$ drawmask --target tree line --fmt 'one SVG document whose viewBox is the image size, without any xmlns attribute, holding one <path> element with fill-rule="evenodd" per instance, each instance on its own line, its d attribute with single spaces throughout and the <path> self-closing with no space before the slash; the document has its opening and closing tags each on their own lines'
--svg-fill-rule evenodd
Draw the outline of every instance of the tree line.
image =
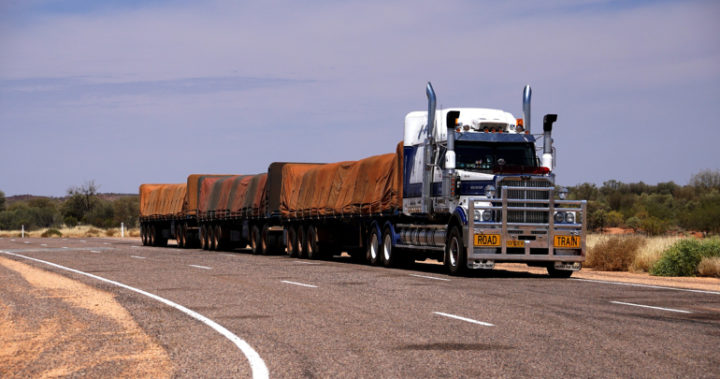
<svg viewBox="0 0 720 379">
<path fill-rule="evenodd" d="M 720 234 L 720 170 L 707 170 L 694 174 L 687 185 L 679 185 L 671 181 L 650 185 L 642 182 L 626 183 L 615 180 L 605 181 L 602 186 L 586 183 L 569 187 L 569 199 L 588 200 L 588 229 L 596 231 L 609 227 L 623 227 L 653 235 L 689 230 Z M 122 196 L 113 200 L 103 199 L 98 192 L 99 186 L 90 181 L 82 185 L 68 189 L 66 198 L 56 199 L 39 197 L 7 204 L 4 193 L 0 190 L 0 230 L 18 230 L 23 224 L 27 230 L 84 224 L 100 227 L 116 227 L 122 222 L 128 227 L 138 226 L 139 200 L 137 195 Z"/>
<path fill-rule="evenodd" d="M 62 226 L 73 227 L 79 224 L 85 224 L 103 228 L 118 227 L 122 222 L 127 227 L 134 227 L 138 226 L 139 200 L 138 195 L 123 195 L 111 200 L 105 199 L 98 192 L 99 187 L 92 180 L 82 185 L 68 189 L 66 198 L 57 198 L 37 197 L 8 203 L 4 193 L 0 190 L 0 230 L 19 230 L 23 225 L 27 231 L 43 228 L 57 228 Z"/>
<path fill-rule="evenodd" d="M 621 227 L 630 228 L 637 232 L 643 232 L 650 235 L 660 235 L 668 232 L 697 231 L 716 234 L 720 233 L 720 170 L 706 170 L 693 175 L 688 185 L 679 185 L 671 181 L 650 185 L 641 182 L 633 183 L 625 183 L 615 180 L 606 181 L 599 187 L 591 183 L 585 183 L 569 188 L 569 199 L 583 199 L 588 201 L 588 229 L 598 231 L 608 227 Z"/>
</svg>

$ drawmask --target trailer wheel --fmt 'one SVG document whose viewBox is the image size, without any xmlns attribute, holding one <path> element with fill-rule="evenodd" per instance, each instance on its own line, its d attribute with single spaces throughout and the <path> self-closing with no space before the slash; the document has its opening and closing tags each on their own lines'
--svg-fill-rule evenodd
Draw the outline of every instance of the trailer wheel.
<svg viewBox="0 0 720 379">
<path fill-rule="evenodd" d="M 297 225 L 297 235 L 298 243 L 297 241 L 298 251 L 298 258 L 307 258 L 307 229 L 304 225 Z"/>
<path fill-rule="evenodd" d="M 467 271 L 466 258 L 466 250 L 465 252 L 462 236 L 458 228 L 453 226 L 448 237 L 448 241 L 446 249 L 445 264 L 448 270 L 451 275 L 462 275 Z"/>
<path fill-rule="evenodd" d="M 287 238 L 287 254 L 291 257 L 298 257 L 298 241 L 297 228 L 294 226 L 289 226 L 286 228 Z"/>
<path fill-rule="evenodd" d="M 140 230 L 142 244 L 143 246 L 147 246 L 147 229 L 145 225 L 143 224 L 141 224 L 140 228 L 141 232 Z"/>
<path fill-rule="evenodd" d="M 383 234 L 382 253 L 382 259 L 384 267 L 394 267 L 399 263 L 398 254 L 395 250 L 392 243 L 392 234 L 390 228 L 386 227 Z"/>
<path fill-rule="evenodd" d="M 174 236 L 176 240 L 178 249 L 179 248 L 183 248 L 184 246 L 181 235 L 181 228 L 179 224 L 176 224 L 175 229 L 175 234 Z"/>
<path fill-rule="evenodd" d="M 366 257 L 368 262 L 372 265 L 377 265 L 381 262 L 380 251 L 380 236 L 378 235 L 377 228 L 373 226 L 371 229 L 367 245 L 367 250 Z"/>
<path fill-rule="evenodd" d="M 321 254 L 319 247 L 318 240 L 318 236 L 316 227 L 311 225 L 308 229 L 306 237 L 307 237 L 306 245 L 307 251 L 307 257 L 310 259 L 319 259 Z"/>
<path fill-rule="evenodd" d="M 208 227 L 204 224 L 200 226 L 199 231 L 199 235 L 200 245 L 201 249 L 206 250 L 208 250 L 209 245 L 208 241 L 207 228 Z"/>
<path fill-rule="evenodd" d="M 155 226 L 153 225 L 151 225 L 149 230 L 148 239 L 148 244 L 151 246 L 155 246 Z"/>
<path fill-rule="evenodd" d="M 215 247 L 215 250 L 223 250 L 224 248 L 224 244 L 222 232 L 223 227 L 222 229 L 221 225 L 216 225 L 214 228 L 213 234 Z"/>
<path fill-rule="evenodd" d="M 262 248 L 262 235 L 260 230 L 258 226 L 254 225 L 252 228 L 251 233 L 251 245 L 252 253 L 255 254 L 261 254 L 263 253 Z"/>
</svg>

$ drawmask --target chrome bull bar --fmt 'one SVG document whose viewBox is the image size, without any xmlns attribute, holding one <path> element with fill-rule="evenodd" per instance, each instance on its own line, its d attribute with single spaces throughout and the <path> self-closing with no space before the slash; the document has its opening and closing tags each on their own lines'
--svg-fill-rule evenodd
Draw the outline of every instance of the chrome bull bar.
<svg viewBox="0 0 720 379">
<path fill-rule="evenodd" d="M 502 186 L 500 198 L 490 199 L 468 199 L 468 218 L 466 238 L 467 264 L 469 268 L 492 268 L 494 262 L 580 262 L 585 260 L 586 250 L 587 200 L 554 200 L 555 187 L 536 187 Z M 547 222 L 528 222 L 508 221 L 509 212 L 535 212 L 535 214 L 545 214 Z M 508 191 L 530 191 L 547 192 L 546 199 L 508 198 Z M 575 212 L 575 220 L 571 223 L 566 222 L 555 223 L 555 212 Z M 493 211 L 492 220 L 487 222 L 475 219 L 475 210 Z M 490 205 L 475 206 L 476 202 L 490 203 Z M 480 236 L 478 245 L 476 243 L 476 235 Z M 558 244 L 567 246 L 556 246 Z"/>
</svg>

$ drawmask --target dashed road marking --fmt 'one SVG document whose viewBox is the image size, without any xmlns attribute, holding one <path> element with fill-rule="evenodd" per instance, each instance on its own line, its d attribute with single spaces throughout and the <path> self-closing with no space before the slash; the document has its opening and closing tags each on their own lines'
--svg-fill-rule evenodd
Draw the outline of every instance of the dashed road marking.
<svg viewBox="0 0 720 379">
<path fill-rule="evenodd" d="M 641 304 L 630 303 L 617 301 L 610 301 L 610 303 L 622 305 L 632 306 L 651 309 L 667 311 L 672 312 L 689 314 L 693 312 L 685 310 L 678 309 L 661 307 L 645 305 Z"/>
<path fill-rule="evenodd" d="M 429 276 L 414 274 L 409 274 L 409 276 L 411 276 L 421 278 L 436 280 L 445 281 L 450 281 L 450 279 L 434 277 L 433 276 Z"/>
<path fill-rule="evenodd" d="M 96 250 L 90 250 L 91 253 L 102 253 L 100 251 Z"/>
<path fill-rule="evenodd" d="M 269 378 L 269 372 L 265 363 L 258 353 L 245 341 L 221 325 L 210 319 L 192 310 L 181 305 L 159 296 L 131 286 L 95 275 L 46 261 L 4 251 L 0 251 L 2 253 L 34 261 L 91 278 L 123 288 L 135 292 L 153 299 L 171 307 L 205 324 L 234 343 L 243 353 L 248 360 L 254 379 L 262 379 Z"/>
<path fill-rule="evenodd" d="M 213 269 L 211 267 L 198 265 L 191 265 L 193 264 L 187 266 L 198 268 L 201 269 L 209 270 Z"/>
<path fill-rule="evenodd" d="M 68 247 L 64 246 L 63 245 L 62 249 L 68 249 Z"/>
<path fill-rule="evenodd" d="M 293 285 L 306 287 L 311 288 L 318 288 L 318 286 L 314 285 L 296 282 L 284 280 L 283 280 L 280 282 Z"/>
<path fill-rule="evenodd" d="M 146 259 L 146 257 L 140 256 L 131 255 L 131 258 L 142 259 Z"/>
<path fill-rule="evenodd" d="M 442 316 L 459 320 L 467 322 L 485 326 L 494 326 L 493 324 L 468 318 L 456 315 L 440 312 L 433 312 L 434 314 Z"/>
<path fill-rule="evenodd" d="M 607 284 L 616 285 L 620 285 L 638 287 L 647 288 L 682 291 L 697 293 L 709 294 L 720 295 L 720 292 L 716 291 L 701 290 L 681 288 L 662 286 L 631 283 L 617 282 L 598 280 L 588 279 L 574 278 L 570 280 L 586 282 Z"/>
<path fill-rule="evenodd" d="M 28 241 L 24 241 L 25 244 L 29 244 L 32 242 Z"/>
<path fill-rule="evenodd" d="M 45 247 L 49 246 L 48 245 L 44 243 L 42 244 L 40 245 L 44 247 Z"/>
<path fill-rule="evenodd" d="M 320 263 L 313 262 L 299 261 L 294 261 L 294 262 L 299 264 L 314 265 L 320 265 Z"/>
</svg>

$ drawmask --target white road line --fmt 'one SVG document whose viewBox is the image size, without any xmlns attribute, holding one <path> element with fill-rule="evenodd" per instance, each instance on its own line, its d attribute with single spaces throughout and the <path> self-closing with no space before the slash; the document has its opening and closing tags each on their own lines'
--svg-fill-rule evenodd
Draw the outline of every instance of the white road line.
<svg viewBox="0 0 720 379">
<path fill-rule="evenodd" d="M 320 265 L 320 263 L 311 262 L 301 261 L 294 261 L 294 262 L 299 264 L 314 265 Z"/>
<path fill-rule="evenodd" d="M 50 262 L 17 254 L 1 251 L 0 252 L 38 262 L 101 281 L 135 292 L 153 299 L 180 311 L 193 318 L 205 324 L 234 343 L 243 353 L 249 362 L 254 379 L 262 379 L 269 378 L 269 371 L 263 360 L 259 355 L 248 343 L 219 324 L 212 320 L 188 308 L 156 295 L 128 285 L 115 281 Z"/>
<path fill-rule="evenodd" d="M 68 247 L 64 246 L 63 245 L 62 249 L 68 249 Z"/>
<path fill-rule="evenodd" d="M 191 265 L 193 264 L 187 266 L 198 268 L 207 270 L 211 270 L 212 268 L 210 267 L 198 265 Z"/>
<path fill-rule="evenodd" d="M 48 245 L 44 243 L 42 244 L 40 245 L 44 247 L 45 247 L 49 246 Z"/>
<path fill-rule="evenodd" d="M 94 250 L 90 250 L 91 253 L 102 253 L 100 251 Z"/>
<path fill-rule="evenodd" d="M 683 313 L 688 314 L 693 313 L 690 311 L 677 309 L 660 307 L 646 305 L 631 303 L 616 301 L 610 301 L 610 303 L 622 305 L 632 306 L 644 308 L 674 312 L 679 313 Z"/>
<path fill-rule="evenodd" d="M 421 275 L 415 274 L 409 274 L 409 276 L 411 276 L 421 278 L 437 280 L 444 281 L 450 281 L 450 280 L 445 278 L 441 278 L 430 276 Z"/>
<path fill-rule="evenodd" d="M 464 321 L 480 325 L 487 326 L 495 326 L 492 324 L 467 318 L 455 315 L 445 313 L 441 312 L 432 312 L 435 314 L 446 317 Z"/>
<path fill-rule="evenodd" d="M 142 259 L 146 259 L 146 257 L 140 256 L 138 256 L 132 255 L 131 258 Z"/>
<path fill-rule="evenodd" d="M 317 286 L 313 285 L 296 282 L 289 281 L 285 280 L 280 281 L 283 283 L 300 286 L 312 288 L 318 288 Z"/>
<path fill-rule="evenodd" d="M 28 241 L 24 241 L 25 244 L 29 244 L 32 242 Z"/>
<path fill-rule="evenodd" d="M 620 282 L 616 282 L 599 280 L 587 279 L 574 278 L 570 280 L 578 281 L 616 285 L 632 286 L 637 287 L 658 289 L 671 290 L 699 293 L 707 294 L 720 295 L 720 292 L 716 291 L 701 290 L 681 288 L 662 286 L 640 284 Z"/>
<path fill-rule="evenodd" d="M 109 245 L 111 243 L 105 242 L 104 243 L 105 245 Z"/>
</svg>

